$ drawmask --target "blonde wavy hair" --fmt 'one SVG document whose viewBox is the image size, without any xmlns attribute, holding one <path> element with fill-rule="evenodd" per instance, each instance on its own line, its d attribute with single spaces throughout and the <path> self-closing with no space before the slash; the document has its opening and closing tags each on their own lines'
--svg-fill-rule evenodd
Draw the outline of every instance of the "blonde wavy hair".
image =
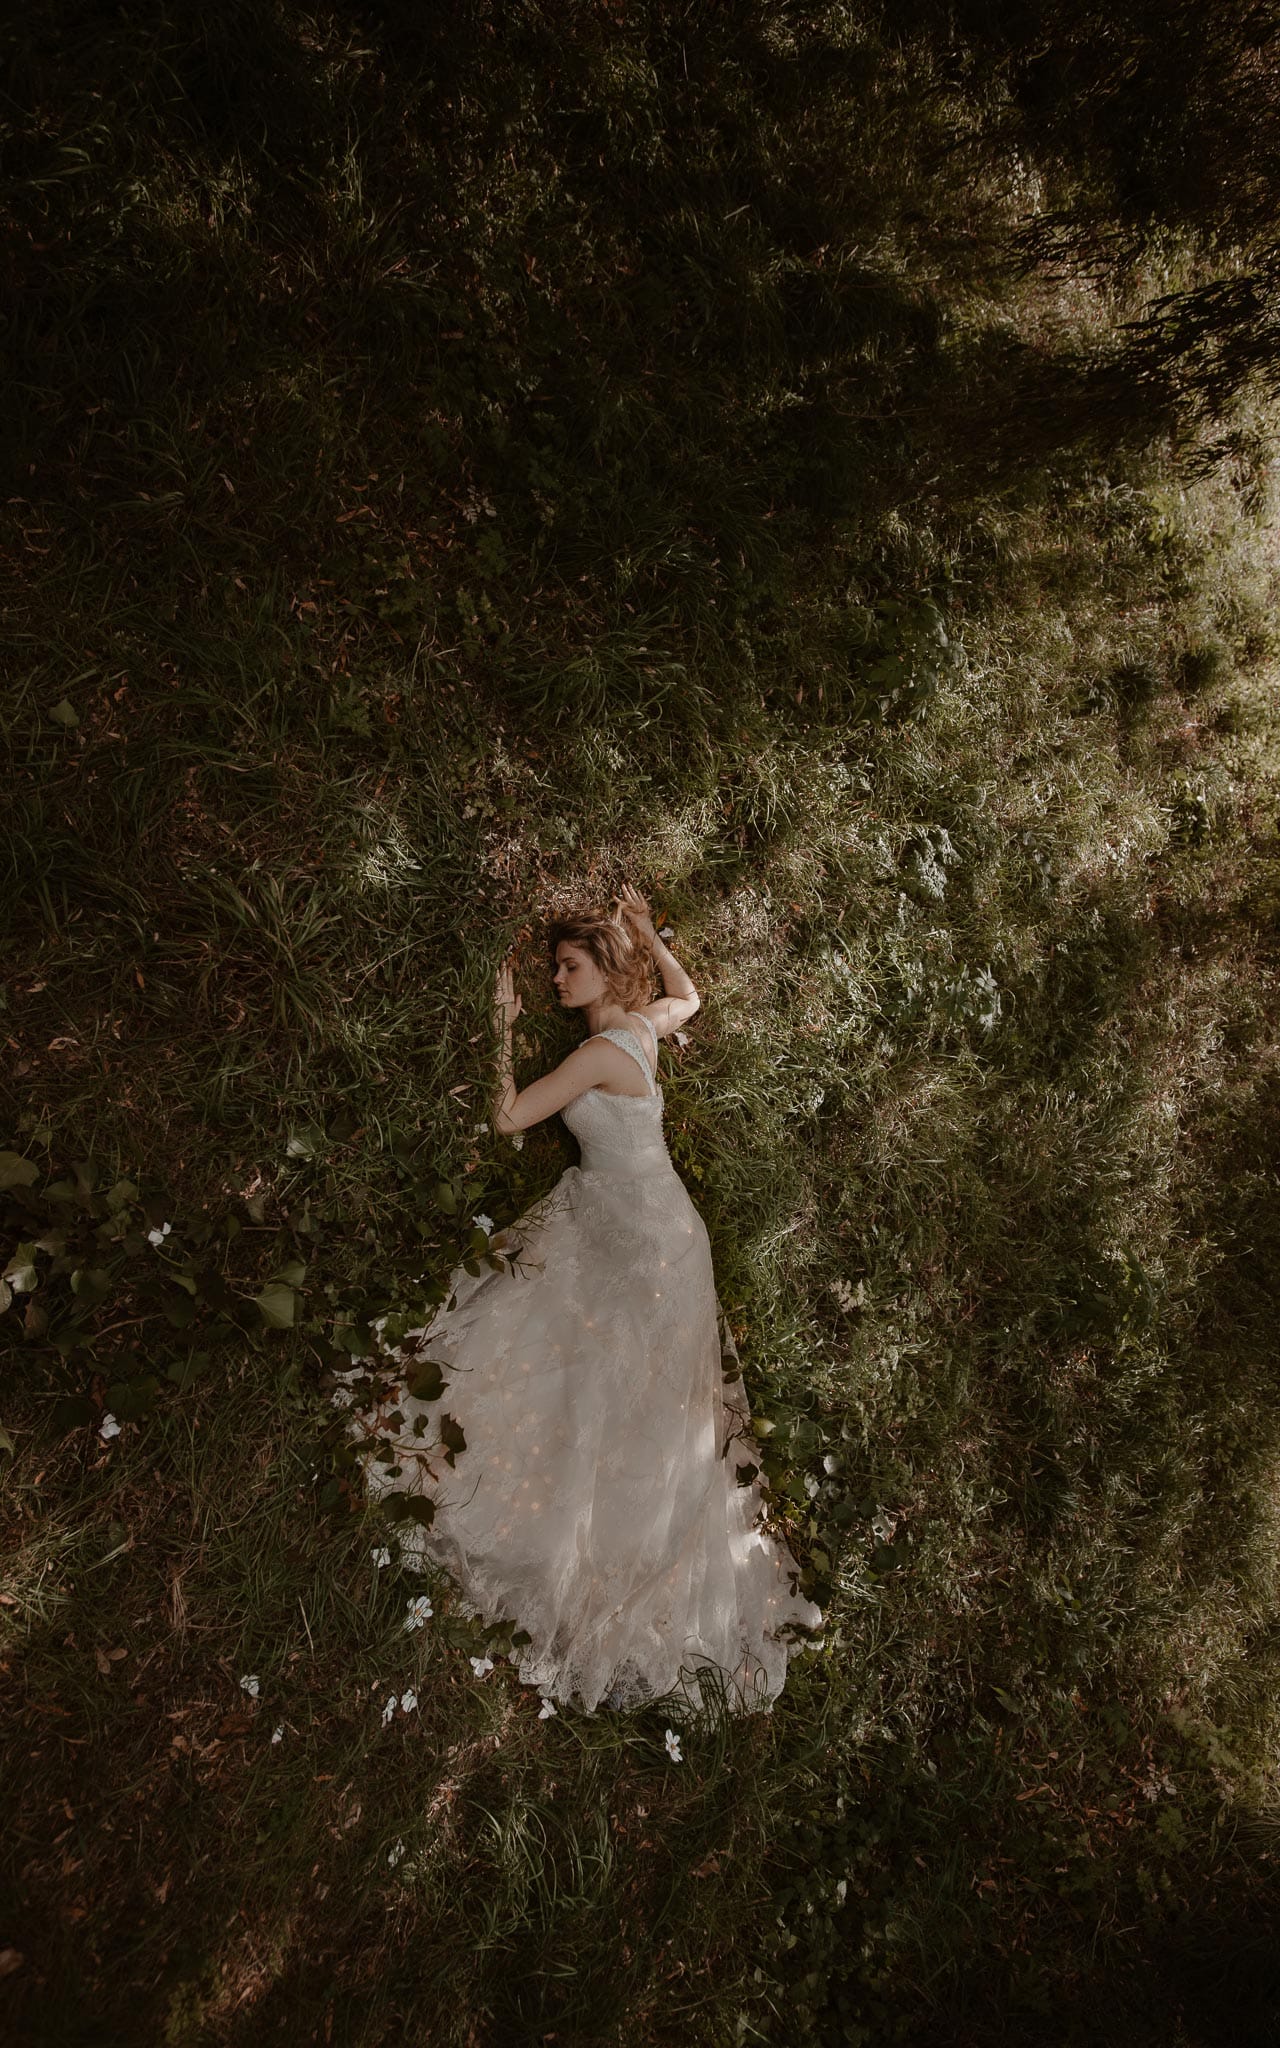
<svg viewBox="0 0 1280 2048">
<path fill-rule="evenodd" d="M 636 942 L 620 911 L 607 913 L 582 912 L 555 919 L 548 927 L 547 938 L 550 963 L 554 973 L 558 946 L 566 940 L 588 954 L 604 977 L 609 994 L 624 1010 L 633 1011 L 652 1000 L 656 992 L 652 954 L 643 941 Z"/>
</svg>

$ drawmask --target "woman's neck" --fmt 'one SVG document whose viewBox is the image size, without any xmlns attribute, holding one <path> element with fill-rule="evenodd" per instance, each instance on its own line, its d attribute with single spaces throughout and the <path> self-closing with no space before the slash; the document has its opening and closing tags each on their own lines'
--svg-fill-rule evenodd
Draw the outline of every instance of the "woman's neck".
<svg viewBox="0 0 1280 2048">
<path fill-rule="evenodd" d="M 615 1001 L 600 999 L 585 1006 L 582 1013 L 588 1028 L 586 1036 L 594 1036 L 607 1029 L 625 1026 L 628 1014 Z"/>
</svg>

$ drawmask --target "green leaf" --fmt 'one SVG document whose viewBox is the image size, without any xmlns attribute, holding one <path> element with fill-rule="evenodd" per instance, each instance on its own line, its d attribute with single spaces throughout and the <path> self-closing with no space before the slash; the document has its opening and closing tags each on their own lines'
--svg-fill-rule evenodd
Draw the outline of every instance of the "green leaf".
<svg viewBox="0 0 1280 2048">
<path fill-rule="evenodd" d="M 6 1311 L 11 1304 L 13 1299 L 12 1291 L 6 1281 L 0 1278 L 0 1313 Z"/>
<path fill-rule="evenodd" d="M 273 1276 L 274 1279 L 294 1288 L 301 1287 L 305 1281 L 307 1268 L 303 1261 L 294 1260 L 287 1263 Z"/>
<path fill-rule="evenodd" d="M 414 1399 L 430 1402 L 439 1399 L 444 1392 L 446 1384 L 441 1366 L 437 1362 L 428 1360 L 416 1364 L 408 1376 L 407 1383 L 409 1392 Z"/>
<path fill-rule="evenodd" d="M 208 1367 L 211 1355 L 206 1351 L 192 1351 L 186 1359 L 177 1361 L 168 1368 L 167 1375 L 168 1379 L 181 1390 L 185 1390 L 191 1386 Z"/>
<path fill-rule="evenodd" d="M 36 1244 L 25 1241 L 17 1246 L 1 1277 L 7 1282 L 14 1293 L 30 1293 L 39 1285 L 39 1278 L 35 1262 Z"/>
<path fill-rule="evenodd" d="M 108 1192 L 105 1198 L 109 1209 L 113 1212 L 138 1199 L 139 1191 L 136 1185 L 128 1179 L 121 1179 Z"/>
<path fill-rule="evenodd" d="M 0 1190 L 18 1186 L 30 1186 L 39 1176 L 39 1169 L 35 1163 L 10 1150 L 2 1150 L 0 1154 Z"/>
<path fill-rule="evenodd" d="M 403 1496 L 405 1503 L 405 1518 L 425 1528 L 430 1526 L 434 1519 L 436 1510 L 434 1502 L 422 1495 Z"/>
<path fill-rule="evenodd" d="M 446 1448 L 446 1460 L 452 1467 L 456 1454 L 466 1449 L 466 1439 L 463 1429 L 452 1416 L 446 1415 L 441 1418 L 439 1426 L 441 1440 Z"/>
<path fill-rule="evenodd" d="M 52 721 L 66 728 L 72 728 L 78 726 L 80 722 L 79 715 L 67 699 L 63 698 L 60 702 L 49 710 L 48 715 Z"/>
<path fill-rule="evenodd" d="M 288 1329 L 294 1327 L 296 1295 L 292 1287 L 278 1282 L 271 1282 L 254 1298 L 266 1326 L 277 1329 Z"/>
<path fill-rule="evenodd" d="M 457 1214 L 459 1203 L 452 1183 L 441 1180 L 436 1184 L 436 1204 L 444 1213 L 451 1216 Z"/>
<path fill-rule="evenodd" d="M 111 1291 L 111 1275 L 102 1267 L 76 1268 L 71 1275 L 71 1289 L 85 1307 L 93 1307 L 101 1304 Z"/>
<path fill-rule="evenodd" d="M 106 1396 L 106 1408 L 121 1422 L 138 1420 L 154 1406 L 160 1391 L 160 1381 L 153 1375 L 144 1375 L 135 1379 L 117 1382 L 108 1388 Z"/>
</svg>

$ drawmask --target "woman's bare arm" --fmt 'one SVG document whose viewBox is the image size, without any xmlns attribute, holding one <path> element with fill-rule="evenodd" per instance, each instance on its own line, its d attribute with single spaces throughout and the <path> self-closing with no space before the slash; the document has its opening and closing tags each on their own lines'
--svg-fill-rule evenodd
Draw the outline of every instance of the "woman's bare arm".
<svg viewBox="0 0 1280 2048">
<path fill-rule="evenodd" d="M 623 1073 L 635 1070 L 630 1055 L 607 1039 L 592 1038 L 574 1050 L 561 1064 L 513 1095 L 514 1083 L 510 1080 L 493 1105 L 494 1130 L 502 1134 L 514 1134 L 544 1120 L 591 1088 L 618 1081 Z"/>
<path fill-rule="evenodd" d="M 700 997 L 691 979 L 657 934 L 647 900 L 630 882 L 624 882 L 619 893 L 619 910 L 630 926 L 634 943 L 649 950 L 661 976 L 666 994 L 637 1013 L 645 1016 L 659 1038 L 675 1030 L 700 1007 Z"/>
</svg>

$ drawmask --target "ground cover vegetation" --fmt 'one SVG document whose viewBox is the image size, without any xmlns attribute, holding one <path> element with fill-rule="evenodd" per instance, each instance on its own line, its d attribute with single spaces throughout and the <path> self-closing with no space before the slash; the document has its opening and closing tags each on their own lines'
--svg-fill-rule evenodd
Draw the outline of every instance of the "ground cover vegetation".
<svg viewBox="0 0 1280 2048">
<path fill-rule="evenodd" d="M 1277 570 L 1270 333 L 1277 55 L 1265 9 L 730 5 L 129 5 L 61 0 L 4 25 L 6 808 L 3 1181 L 5 1878 L 0 1976 L 7 2039 L 45 2042 L 587 2044 L 1262 2043 L 1280 2026 L 1275 1819 L 1280 1647 Z M 708 1222 L 775 1506 L 828 1622 L 771 1715 L 673 1731 L 670 1715 L 550 1715 L 501 1660 L 514 1626 L 468 1622 L 441 1578 L 408 1572 L 345 1444 L 331 1376 L 411 1324 L 574 1155 L 553 1125 L 515 1147 L 488 1129 L 494 968 L 518 946 L 522 1080 L 568 1050 L 536 939 L 541 918 L 627 877 L 649 892 L 704 1000 L 662 1059 L 671 1152 Z"/>
</svg>

